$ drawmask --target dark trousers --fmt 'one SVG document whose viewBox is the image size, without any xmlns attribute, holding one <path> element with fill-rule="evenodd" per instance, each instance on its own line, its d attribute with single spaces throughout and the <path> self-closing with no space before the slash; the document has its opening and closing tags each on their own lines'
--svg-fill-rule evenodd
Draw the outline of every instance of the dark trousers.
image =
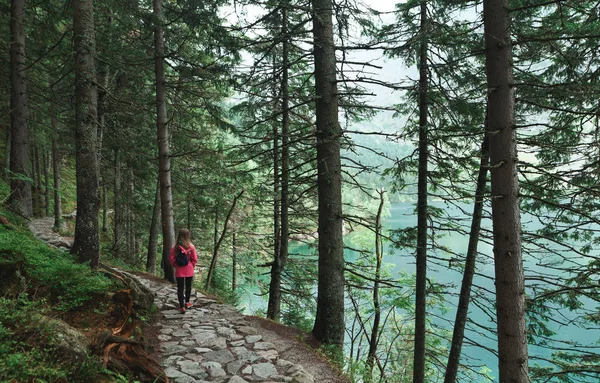
<svg viewBox="0 0 600 383">
<path fill-rule="evenodd" d="M 186 303 L 190 301 L 191 290 L 193 277 L 176 277 L 177 285 L 177 293 L 180 307 L 184 307 L 184 303 Z M 185 298 L 184 295 L 184 284 L 185 286 Z"/>
</svg>

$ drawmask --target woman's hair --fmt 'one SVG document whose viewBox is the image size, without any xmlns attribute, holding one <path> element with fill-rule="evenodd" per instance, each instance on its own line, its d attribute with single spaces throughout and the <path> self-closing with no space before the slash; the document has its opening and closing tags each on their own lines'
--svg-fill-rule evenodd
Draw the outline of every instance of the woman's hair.
<svg viewBox="0 0 600 383">
<path fill-rule="evenodd" d="M 187 229 L 183 228 L 181 229 L 180 229 L 178 234 L 177 243 L 181 245 L 185 248 L 189 248 L 192 244 L 190 238 L 190 231 Z"/>
</svg>

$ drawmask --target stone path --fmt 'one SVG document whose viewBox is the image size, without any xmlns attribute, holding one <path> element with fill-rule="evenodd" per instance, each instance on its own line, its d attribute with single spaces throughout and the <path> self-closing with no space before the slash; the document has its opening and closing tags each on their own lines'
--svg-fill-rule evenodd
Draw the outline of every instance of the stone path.
<svg viewBox="0 0 600 383">
<path fill-rule="evenodd" d="M 141 283 L 156 293 L 155 302 L 159 309 L 160 349 L 162 356 L 162 363 L 169 380 L 177 383 L 208 382 L 227 383 L 274 382 L 313 383 L 314 379 L 302 366 L 281 358 L 274 344 L 265 340 L 258 330 L 254 327 L 232 306 L 219 303 L 193 290 L 191 299 L 195 306 L 183 314 L 179 313 L 175 286 L 156 282 L 137 276 Z"/>
<path fill-rule="evenodd" d="M 53 231 L 52 228 L 54 224 L 54 217 L 44 217 L 33 219 L 29 224 L 29 228 L 39 239 L 44 241 L 54 247 L 66 249 L 70 249 L 73 242 L 73 238 L 67 237 L 63 237 L 59 234 Z"/>
</svg>

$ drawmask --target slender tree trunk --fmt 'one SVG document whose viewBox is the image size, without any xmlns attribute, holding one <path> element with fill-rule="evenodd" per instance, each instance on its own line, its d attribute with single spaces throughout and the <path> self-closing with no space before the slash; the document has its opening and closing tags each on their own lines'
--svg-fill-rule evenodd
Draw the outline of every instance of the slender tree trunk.
<svg viewBox="0 0 600 383">
<path fill-rule="evenodd" d="M 125 206 L 122 187 L 122 176 L 120 158 L 120 150 L 118 147 L 114 149 L 114 188 L 113 192 L 114 200 L 114 226 L 113 253 L 115 257 L 120 258 L 122 255 L 122 250 L 123 246 L 125 229 L 124 228 L 124 218 Z"/>
<path fill-rule="evenodd" d="M 219 238 L 218 226 L 219 222 L 219 211 L 218 206 L 215 202 L 215 207 L 213 226 L 213 252 L 215 251 Z"/>
<path fill-rule="evenodd" d="M 421 38 L 419 68 L 420 72 L 419 87 L 419 154 L 418 169 L 417 234 L 416 265 L 416 289 L 415 312 L 415 339 L 414 352 L 413 383 L 424 383 L 425 379 L 426 329 L 426 308 L 427 294 L 426 290 L 427 278 L 427 232 L 428 196 L 427 183 L 428 161 L 428 79 L 427 52 L 427 5 L 426 0 L 422 0 L 420 6 Z"/>
<path fill-rule="evenodd" d="M 128 186 L 127 210 L 126 225 L 127 229 L 126 233 L 126 239 L 128 256 L 135 265 L 137 259 L 136 241 L 135 218 L 135 213 L 133 208 L 133 204 L 135 191 L 135 182 L 133 168 L 129 166 L 128 182 L 127 186 Z"/>
<path fill-rule="evenodd" d="M 43 152 L 42 161 L 44 181 L 44 198 L 45 216 L 48 217 L 50 216 L 50 195 L 49 172 L 49 154 L 47 149 L 44 149 Z"/>
<path fill-rule="evenodd" d="M 98 219 L 100 202 L 97 155 L 97 100 L 96 77 L 94 60 L 95 56 L 95 46 L 93 0 L 80 0 L 73 3 L 74 21 L 74 34 L 76 89 L 76 156 L 77 212 L 74 242 L 71 252 L 78 255 L 80 262 L 89 262 L 92 268 L 97 268 L 99 263 L 99 236 Z"/>
<path fill-rule="evenodd" d="M 528 359 L 524 277 L 522 261 L 521 230 L 519 199 L 519 187 L 517 161 L 516 130 L 514 118 L 514 83 L 512 71 L 512 48 L 510 37 L 509 5 L 507 0 L 483 0 L 486 63 L 486 72 L 488 84 L 488 121 L 490 136 L 490 156 L 495 275 L 499 373 L 499 382 L 528 383 Z"/>
<path fill-rule="evenodd" d="M 3 179 L 7 185 L 10 185 L 10 175 L 11 141 L 11 127 L 7 125 L 5 133 L 5 152 L 3 168 Z"/>
<path fill-rule="evenodd" d="M 234 293 L 237 288 L 237 236 L 236 227 L 235 224 L 232 228 L 232 290 Z"/>
<path fill-rule="evenodd" d="M 35 198 L 34 216 L 39 217 L 43 217 L 45 209 L 44 204 L 44 196 L 42 190 L 42 167 L 41 158 L 44 154 L 40 154 L 40 148 L 36 138 L 33 146 L 34 154 L 34 170 L 35 178 L 34 180 L 35 190 L 34 194 Z"/>
<path fill-rule="evenodd" d="M 164 65 L 164 43 L 162 26 L 163 22 L 162 9 L 162 0 L 153 0 L 153 8 L 155 24 L 154 28 L 155 40 L 155 65 L 156 87 L 157 127 L 157 135 L 159 158 L 159 177 L 161 188 L 161 216 L 163 240 L 162 259 L 162 264 L 164 272 L 164 278 L 172 282 L 176 281 L 175 280 L 173 269 L 169 262 L 169 256 L 170 250 L 175 242 L 173 209 L 173 205 L 171 183 L 171 166 L 169 154 L 169 131 L 167 123 L 166 84 Z"/>
<path fill-rule="evenodd" d="M 108 194 L 107 185 L 105 180 L 103 177 L 102 188 L 102 232 L 106 233 L 108 230 Z"/>
<path fill-rule="evenodd" d="M 273 261 L 271 265 L 271 271 L 269 291 L 269 296 L 267 308 L 267 318 L 274 320 L 278 320 L 280 308 L 280 291 L 276 286 L 280 286 L 279 260 L 281 240 L 280 205 L 280 174 L 279 170 L 280 164 L 279 155 L 280 151 L 279 144 L 279 131 L 277 121 L 273 121 L 273 126 L 273 239 Z M 278 92 L 275 86 L 273 92 L 273 99 L 274 109 L 277 109 L 278 99 Z M 273 77 L 276 78 L 276 57 L 274 54 L 273 61 Z"/>
<path fill-rule="evenodd" d="M 345 286 L 342 229 L 341 176 L 340 139 L 342 133 L 338 118 L 338 95 L 336 77 L 335 41 L 333 37 L 332 0 L 312 0 L 313 10 L 314 59 L 315 65 L 317 162 L 318 166 L 318 234 L 319 238 L 318 245 L 319 258 L 318 263 L 318 290 L 316 318 L 312 332 L 316 339 L 330 345 L 336 346 L 340 352 L 343 346 L 345 328 L 344 315 L 344 290 Z"/>
<path fill-rule="evenodd" d="M 211 285 L 212 277 L 215 269 L 218 256 L 218 252 L 224 238 L 226 234 L 230 218 L 234 210 L 238 200 L 240 199 L 244 192 L 245 191 L 241 191 L 234 199 L 231 206 L 229 211 L 225 219 L 223 226 L 223 230 L 214 248 L 210 266 L 207 275 L 205 286 L 205 290 L 209 291 L 208 290 Z"/>
<path fill-rule="evenodd" d="M 445 374 L 444 383 L 455 383 L 459 367 L 460 358 L 468 312 L 472 282 L 475 271 L 477 251 L 480 232 L 483 208 L 483 200 L 486 188 L 487 176 L 487 172 L 489 165 L 489 138 L 487 134 L 487 118 L 486 121 L 486 132 L 482 143 L 481 150 L 480 166 L 475 193 L 475 202 L 470 233 L 461 288 L 454 327 L 452 340 L 448 362 Z"/>
<path fill-rule="evenodd" d="M 281 206 L 280 219 L 281 230 L 278 239 L 278 252 L 275 256 L 271 272 L 271 281 L 268 312 L 267 317 L 278 321 L 280 317 L 282 292 L 281 291 L 282 276 L 288 256 L 289 231 L 288 204 L 289 164 L 289 127 L 290 123 L 289 102 L 289 43 L 287 35 L 287 1 L 280 2 L 282 22 L 281 27 L 281 35 L 283 36 L 282 49 L 282 79 L 281 84 L 282 106 L 282 132 L 281 137 L 282 141 L 281 152 L 281 189 L 280 208 Z M 275 166 L 277 166 L 277 154 L 275 154 Z M 278 131 L 275 127 L 274 132 Z M 275 190 L 277 193 L 277 186 Z"/>
<path fill-rule="evenodd" d="M 149 241 L 147 258 L 146 271 L 154 274 L 156 271 L 156 259 L 158 243 L 159 228 L 160 216 L 160 183 L 158 180 L 156 189 L 155 198 L 153 212 L 150 229 Z"/>
<path fill-rule="evenodd" d="M 381 311 L 379 299 L 379 295 L 381 271 L 383 253 L 382 242 L 382 223 L 381 225 L 384 202 L 384 193 L 383 189 L 380 193 L 380 202 L 376 218 L 376 229 L 375 233 L 376 237 L 375 245 L 376 257 L 376 262 L 375 279 L 373 289 L 373 304 L 374 308 L 373 319 L 373 324 L 371 334 L 369 341 L 369 349 L 367 359 L 367 363 L 369 375 L 372 376 L 373 369 L 375 362 L 379 336 L 379 329 L 381 317 Z"/>
<path fill-rule="evenodd" d="M 11 191 L 9 202 L 11 209 L 23 216 L 29 218 L 33 213 L 31 183 L 30 184 L 29 141 L 27 119 L 28 109 L 25 70 L 25 36 L 23 23 L 24 19 L 24 0 L 12 0 L 11 5 L 11 22 L 10 26 L 11 32 L 10 55 L 11 81 L 10 109 L 11 129 L 10 162 L 11 182 Z"/>
<path fill-rule="evenodd" d="M 61 159 L 58 146 L 58 122 L 55 113 L 54 104 L 51 99 L 50 114 L 51 114 L 52 138 L 52 159 L 53 175 L 54 197 L 54 224 L 53 229 L 58 232 L 62 227 L 62 212 L 61 189 L 61 182 L 60 178 L 61 168 Z"/>
</svg>

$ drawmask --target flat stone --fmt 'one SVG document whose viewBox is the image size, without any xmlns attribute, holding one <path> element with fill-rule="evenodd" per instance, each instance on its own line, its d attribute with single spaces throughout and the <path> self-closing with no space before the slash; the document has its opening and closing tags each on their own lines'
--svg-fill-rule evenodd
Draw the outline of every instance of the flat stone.
<svg viewBox="0 0 600 383">
<path fill-rule="evenodd" d="M 207 374 L 203 367 L 197 362 L 185 360 L 185 361 L 178 362 L 181 371 L 186 374 L 195 378 L 200 379 L 207 377 Z"/>
<path fill-rule="evenodd" d="M 190 332 L 186 330 L 178 330 L 180 331 L 175 331 L 171 333 L 172 336 L 179 337 L 186 337 L 190 336 Z"/>
<path fill-rule="evenodd" d="M 259 342 L 254 344 L 254 350 L 264 350 L 273 349 L 276 347 L 270 342 Z"/>
<path fill-rule="evenodd" d="M 243 373 L 241 374 L 248 375 L 252 374 L 253 369 L 251 365 L 250 365 L 246 367 L 241 371 Z"/>
<path fill-rule="evenodd" d="M 231 352 L 230 351 L 226 349 L 221 349 L 223 350 L 212 351 L 205 353 L 203 356 L 206 361 L 213 361 L 218 363 L 222 365 L 224 365 L 234 360 L 235 359 Z"/>
<path fill-rule="evenodd" d="M 235 329 L 241 334 L 248 335 L 258 335 L 258 331 L 256 328 L 247 326 L 241 326 Z"/>
<path fill-rule="evenodd" d="M 220 364 L 219 364 L 215 362 L 207 362 L 202 364 L 202 366 L 206 367 L 207 371 L 211 378 L 216 378 L 223 377 L 227 376 L 227 374 L 223 369 Z"/>
<path fill-rule="evenodd" d="M 210 348 L 214 350 L 221 350 L 227 348 L 227 344 L 225 339 L 223 338 L 216 338 L 218 339 L 213 339 L 207 342 L 201 344 L 202 346 Z"/>
<path fill-rule="evenodd" d="M 256 353 L 256 352 L 249 350 L 244 347 L 236 347 L 232 349 L 236 354 L 238 359 L 245 362 L 250 363 L 251 363 L 261 358 Z"/>
<path fill-rule="evenodd" d="M 276 364 L 278 367 L 282 367 L 286 368 L 292 366 L 293 364 L 293 363 L 287 360 L 283 359 L 278 359 L 276 363 Z"/>
<path fill-rule="evenodd" d="M 229 375 L 236 375 L 239 370 L 244 364 L 244 362 L 240 360 L 234 360 L 226 365 L 226 369 Z"/>
<path fill-rule="evenodd" d="M 171 336 L 163 334 L 159 334 L 161 335 L 158 335 L 158 339 L 163 342 L 171 340 L 172 338 Z"/>
<path fill-rule="evenodd" d="M 262 336 L 260 335 L 249 335 L 245 337 L 245 341 L 249 343 L 255 343 L 260 341 L 261 339 L 262 341 Z"/>
<path fill-rule="evenodd" d="M 231 334 L 233 335 L 229 335 L 228 339 L 231 341 L 238 341 L 243 339 L 245 338 L 241 335 L 237 334 Z"/>
<path fill-rule="evenodd" d="M 245 343 L 245 341 L 243 340 L 240 340 L 236 341 L 231 341 L 229 342 L 230 346 L 235 347 L 239 347 L 244 345 Z"/>
<path fill-rule="evenodd" d="M 185 354 L 184 357 L 189 360 L 193 361 L 197 363 L 200 363 L 204 361 L 204 359 L 203 355 L 199 354 L 189 353 L 187 354 Z"/>
<path fill-rule="evenodd" d="M 179 345 L 172 345 L 174 346 L 161 347 L 163 356 L 169 356 L 175 354 L 184 352 L 188 350 L 189 349 L 185 346 Z"/>
<path fill-rule="evenodd" d="M 197 342 L 193 341 L 181 341 L 180 344 L 187 347 L 191 349 L 192 348 L 195 346 L 196 346 Z"/>
<path fill-rule="evenodd" d="M 238 376 L 233 376 L 226 382 L 229 383 L 248 383 L 248 381 Z"/>
<path fill-rule="evenodd" d="M 273 361 L 273 360 L 277 359 L 278 356 L 278 352 L 276 350 L 272 349 L 271 350 L 267 350 L 259 351 L 256 353 L 261 357 L 265 359 Z"/>
<path fill-rule="evenodd" d="M 184 360 L 184 357 L 179 355 L 173 355 L 168 357 L 162 361 L 162 365 L 165 367 L 167 367 L 174 364 L 179 361 Z"/>
<path fill-rule="evenodd" d="M 170 378 L 175 380 L 176 379 L 183 378 L 192 379 L 187 381 L 192 382 L 195 380 L 193 378 L 186 374 L 173 367 L 168 367 L 170 368 L 165 369 L 165 374 Z M 177 380 L 182 382 L 185 380 Z"/>
<path fill-rule="evenodd" d="M 272 363 L 260 363 L 253 365 L 253 371 L 254 375 L 255 375 L 262 378 L 268 378 L 278 373 L 275 367 Z"/>
<path fill-rule="evenodd" d="M 235 334 L 236 332 L 234 329 L 226 327 L 218 327 L 217 329 L 217 333 L 220 335 L 225 336 L 229 336 Z"/>
<path fill-rule="evenodd" d="M 195 348 L 194 350 L 198 353 L 205 353 L 211 351 L 213 351 L 209 348 Z"/>
</svg>

